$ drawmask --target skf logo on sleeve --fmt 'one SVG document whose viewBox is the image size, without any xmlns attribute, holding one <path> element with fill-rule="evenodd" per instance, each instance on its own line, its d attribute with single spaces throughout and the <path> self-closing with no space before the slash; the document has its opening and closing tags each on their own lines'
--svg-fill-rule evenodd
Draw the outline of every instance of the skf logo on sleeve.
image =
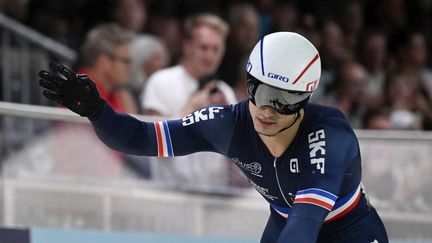
<svg viewBox="0 0 432 243">
<path fill-rule="evenodd" d="M 308 139 L 310 152 L 311 164 L 316 165 L 317 171 L 318 169 L 322 175 L 325 171 L 324 166 L 325 168 L 325 151 L 326 153 L 325 146 L 326 145 L 325 138 L 325 133 L 323 129 L 320 130 L 312 133 L 308 134 Z"/>
<path fill-rule="evenodd" d="M 219 113 L 220 111 L 221 110 L 225 108 L 221 107 L 210 107 L 208 108 L 204 108 L 200 110 L 194 112 L 188 115 L 182 119 L 182 124 L 183 126 L 187 126 L 195 123 L 201 121 L 214 119 L 215 117 L 215 113 Z"/>
</svg>

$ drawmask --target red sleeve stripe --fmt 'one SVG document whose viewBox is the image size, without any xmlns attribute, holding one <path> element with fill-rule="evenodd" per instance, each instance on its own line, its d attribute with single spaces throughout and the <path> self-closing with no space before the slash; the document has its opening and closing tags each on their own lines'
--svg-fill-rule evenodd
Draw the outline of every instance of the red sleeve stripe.
<svg viewBox="0 0 432 243">
<path fill-rule="evenodd" d="M 361 197 L 361 194 L 359 194 L 355 200 L 353 204 L 352 204 L 347 208 L 340 213 L 329 219 L 327 219 L 326 218 L 325 223 L 327 223 L 342 217 L 351 211 L 358 203 Z"/>
<path fill-rule="evenodd" d="M 158 152 L 158 157 L 163 157 L 164 155 L 164 149 L 162 136 L 161 132 L 161 128 L 158 122 L 154 122 L 156 133 L 157 140 Z"/>
<path fill-rule="evenodd" d="M 333 205 L 330 204 L 320 200 L 312 198 L 296 198 L 294 201 L 294 203 L 304 203 L 311 204 L 322 207 L 330 211 L 332 209 Z"/>
<path fill-rule="evenodd" d="M 346 201 L 343 199 L 339 199 L 338 201 L 345 201 L 342 205 L 336 205 L 334 209 L 328 214 L 325 220 L 325 222 L 329 222 L 342 217 L 352 210 L 358 203 L 361 197 L 362 192 L 361 191 L 361 183 L 360 183 L 352 195 L 349 195 Z"/>
</svg>

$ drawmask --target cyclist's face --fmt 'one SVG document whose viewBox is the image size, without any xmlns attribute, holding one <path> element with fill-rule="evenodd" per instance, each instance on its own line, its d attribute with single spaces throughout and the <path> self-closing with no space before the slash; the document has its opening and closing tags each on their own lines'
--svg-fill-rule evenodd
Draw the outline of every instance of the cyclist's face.
<svg viewBox="0 0 432 243">
<path fill-rule="evenodd" d="M 283 115 L 278 112 L 273 108 L 269 106 L 265 106 L 257 107 L 253 103 L 249 101 L 249 108 L 252 118 L 255 130 L 260 134 L 271 136 L 278 134 L 280 130 L 285 128 L 291 124 L 296 114 L 288 115 Z"/>
</svg>

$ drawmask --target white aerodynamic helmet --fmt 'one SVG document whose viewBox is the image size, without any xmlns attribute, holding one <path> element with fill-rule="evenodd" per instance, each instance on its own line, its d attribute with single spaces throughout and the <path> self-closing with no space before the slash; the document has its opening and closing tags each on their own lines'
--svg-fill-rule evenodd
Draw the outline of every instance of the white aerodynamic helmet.
<svg viewBox="0 0 432 243">
<path fill-rule="evenodd" d="M 321 63 L 319 53 L 312 43 L 302 36 L 296 33 L 290 32 L 277 32 L 264 36 L 256 45 L 250 55 L 246 68 L 248 75 L 248 89 L 249 99 L 257 106 L 270 106 L 276 109 L 279 113 L 287 115 L 297 113 L 306 103 L 309 99 L 311 94 L 318 86 L 321 73 Z"/>
</svg>

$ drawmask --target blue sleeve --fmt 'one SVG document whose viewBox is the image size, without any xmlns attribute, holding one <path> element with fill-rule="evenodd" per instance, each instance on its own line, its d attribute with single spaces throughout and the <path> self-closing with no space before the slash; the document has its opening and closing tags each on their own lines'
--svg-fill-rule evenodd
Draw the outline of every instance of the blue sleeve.
<svg viewBox="0 0 432 243">
<path fill-rule="evenodd" d="M 342 118 L 331 118 L 310 130 L 308 137 L 307 147 L 301 150 L 307 152 L 306 156 L 303 156 L 308 163 L 302 168 L 299 189 L 296 194 L 291 212 L 278 242 L 316 242 L 321 227 L 329 213 L 333 208 L 337 200 L 342 187 L 344 176 L 348 168 L 358 155 L 358 147 L 356 137 L 348 123 Z"/>
<path fill-rule="evenodd" d="M 330 201 L 334 201 L 341 190 L 342 183 L 345 174 L 353 162 L 359 155 L 359 149 L 356 136 L 349 124 L 344 118 L 338 117 L 333 117 L 325 120 L 322 124 L 314 126 L 308 133 L 307 138 L 307 147 L 303 149 L 306 163 L 301 174 L 301 179 L 296 199 L 299 196 L 309 192 L 319 196 L 328 198 Z M 308 189 L 317 189 L 323 191 L 322 193 L 315 191 L 311 191 Z M 361 174 L 360 171 L 356 171 L 359 175 Z"/>
<path fill-rule="evenodd" d="M 215 107 L 204 108 L 191 114 L 180 120 L 148 122 L 141 121 L 133 117 L 126 114 L 116 112 L 107 104 L 100 118 L 91 122 L 94 129 L 99 138 L 108 146 L 113 149 L 127 154 L 151 156 L 168 157 L 179 156 L 201 151 L 212 151 L 221 153 L 225 153 L 228 148 L 234 125 L 230 119 L 231 115 L 224 113 L 231 113 L 229 107 Z"/>
<path fill-rule="evenodd" d="M 328 213 L 328 211 L 319 207 L 306 204 L 294 204 L 294 205 L 286 223 L 278 239 L 278 243 L 295 242 L 311 243 L 315 243 L 317 240 L 319 232 L 323 223 L 323 220 Z"/>
<path fill-rule="evenodd" d="M 293 209 L 288 218 L 287 222 L 278 239 L 278 243 L 296 242 L 309 243 L 314 243 L 317 241 L 318 235 L 322 225 L 322 221 L 316 216 L 324 217 L 327 213 L 326 211 L 319 208 L 308 205 L 295 205 Z"/>
</svg>

